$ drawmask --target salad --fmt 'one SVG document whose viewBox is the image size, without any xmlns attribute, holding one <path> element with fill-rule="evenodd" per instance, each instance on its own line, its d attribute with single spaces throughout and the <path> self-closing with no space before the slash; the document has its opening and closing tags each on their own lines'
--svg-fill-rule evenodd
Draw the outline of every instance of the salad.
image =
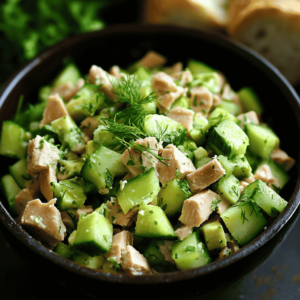
<svg viewBox="0 0 300 300">
<path fill-rule="evenodd" d="M 15 159 L 7 174 L 1 178 L 1 189 L 11 213 L 17 222 L 34 237 L 59 255 L 90 268 L 116 273 L 135 275 L 150 274 L 196 268 L 233 254 L 260 234 L 286 208 L 287 202 L 278 194 L 289 179 L 288 171 L 296 162 L 280 148 L 280 140 L 271 128 L 262 121 L 263 108 L 255 92 L 249 86 L 234 92 L 222 73 L 196 60 L 189 59 L 185 68 L 181 62 L 165 68 L 166 58 L 150 50 L 143 58 L 125 69 L 113 65 L 108 72 L 95 65 L 91 66 L 88 75 L 83 77 L 73 62 L 68 63 L 51 84 L 40 89 L 38 104 L 25 106 L 21 96 L 15 118 L 3 122 L 0 143 L 0 154 Z"/>
</svg>

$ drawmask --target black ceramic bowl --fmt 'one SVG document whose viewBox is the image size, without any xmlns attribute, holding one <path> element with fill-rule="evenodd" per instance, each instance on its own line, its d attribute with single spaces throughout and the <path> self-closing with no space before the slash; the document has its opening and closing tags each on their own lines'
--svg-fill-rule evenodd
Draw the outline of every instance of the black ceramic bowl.
<svg viewBox="0 0 300 300">
<path fill-rule="evenodd" d="M 85 75 L 93 63 L 106 69 L 115 64 L 125 67 L 143 56 L 148 50 L 152 49 L 168 58 L 169 66 L 178 61 L 186 62 L 190 57 L 202 61 L 225 74 L 235 91 L 244 86 L 252 86 L 259 96 L 265 109 L 263 116 L 264 121 L 271 125 L 280 138 L 282 148 L 299 162 L 299 123 L 300 110 L 297 94 L 286 80 L 273 66 L 258 55 L 247 48 L 220 36 L 195 30 L 164 26 L 134 24 L 112 27 L 98 32 L 88 33 L 70 38 L 48 50 L 19 70 L 4 86 L 0 95 L 0 122 L 13 116 L 20 95 L 24 95 L 26 100 L 36 98 L 39 87 L 50 82 L 62 67 L 63 60 L 67 57 L 71 57 Z M 266 259 L 281 240 L 288 228 L 287 224 L 300 203 L 299 186 L 299 163 L 297 163 L 292 172 L 290 181 L 280 194 L 289 202 L 287 207 L 273 223 L 261 234 L 237 253 L 227 258 L 196 269 L 148 276 L 134 276 L 111 274 L 82 267 L 75 263 L 63 258 L 48 250 L 18 226 L 7 211 L 5 201 L 0 202 L 0 218 L 4 226 L 4 232 L 13 249 L 40 272 L 45 271 L 57 280 L 71 287 L 83 290 L 90 294 L 101 297 L 103 289 L 112 291 L 113 296 L 135 295 L 145 298 L 187 298 L 194 295 L 207 295 L 230 286 L 251 272 Z M 1 175 L 8 172 L 9 159 L 1 157 Z"/>
</svg>

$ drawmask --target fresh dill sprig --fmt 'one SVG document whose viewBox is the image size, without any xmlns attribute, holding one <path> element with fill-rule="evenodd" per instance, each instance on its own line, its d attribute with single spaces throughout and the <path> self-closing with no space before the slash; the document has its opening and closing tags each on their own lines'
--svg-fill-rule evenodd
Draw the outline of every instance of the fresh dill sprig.
<svg viewBox="0 0 300 300">
<path fill-rule="evenodd" d="M 124 125 L 134 125 L 140 129 L 143 129 L 144 120 L 146 116 L 150 112 L 142 105 L 153 102 L 157 99 L 155 93 L 151 93 L 147 95 L 141 95 L 140 89 L 142 84 L 137 76 L 126 76 L 122 80 L 110 81 L 113 88 L 113 91 L 116 97 L 117 102 L 126 104 L 129 106 L 119 112 L 115 116 L 115 121 L 121 121 Z"/>
<path fill-rule="evenodd" d="M 138 151 L 142 153 L 150 160 L 151 160 L 151 157 L 148 155 L 150 154 L 154 156 L 159 161 L 167 166 L 171 166 L 164 161 L 166 161 L 170 160 L 165 158 L 164 158 L 155 153 L 156 149 L 151 148 L 148 146 L 137 144 L 136 142 L 132 141 L 130 141 L 128 142 L 121 138 L 117 137 L 116 137 L 122 145 L 123 144 L 127 149 L 131 148 L 134 151 Z"/>
<path fill-rule="evenodd" d="M 128 140 L 134 140 L 147 137 L 147 135 L 134 125 L 130 126 L 128 125 L 120 124 L 117 122 L 113 120 L 107 118 L 103 118 L 102 120 L 106 126 L 106 130 L 112 133 L 117 137 L 121 139 Z"/>
<path fill-rule="evenodd" d="M 240 201 L 236 204 L 233 206 L 237 206 L 241 211 L 241 218 L 243 223 L 243 225 L 245 221 L 249 221 L 246 216 L 246 212 L 244 208 L 244 206 L 248 204 L 252 206 L 252 210 L 250 214 L 250 217 L 254 211 L 257 216 L 260 212 L 260 210 L 256 202 L 251 199 L 246 199 L 248 200 L 244 200 Z"/>
</svg>

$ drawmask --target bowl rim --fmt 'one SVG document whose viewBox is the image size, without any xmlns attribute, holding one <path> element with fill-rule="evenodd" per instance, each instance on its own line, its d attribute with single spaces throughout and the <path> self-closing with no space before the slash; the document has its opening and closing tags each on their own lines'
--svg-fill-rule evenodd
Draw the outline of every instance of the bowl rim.
<svg viewBox="0 0 300 300">
<path fill-rule="evenodd" d="M 126 283 L 127 284 L 152 284 L 166 282 L 175 282 L 205 275 L 233 264 L 250 255 L 264 245 L 276 235 L 290 219 L 297 209 L 300 203 L 300 176 L 298 175 L 296 185 L 292 195 L 284 211 L 273 221 L 271 225 L 253 240 L 236 253 L 223 259 L 194 269 L 148 275 L 134 276 L 123 274 L 114 274 L 88 268 L 60 256 L 55 253 L 44 246 L 30 235 L 17 224 L 6 209 L 0 200 L 0 220 L 11 233 L 21 242 L 36 253 L 59 266 L 73 273 L 103 281 Z M 298 124 L 300 126 L 300 100 L 295 90 L 277 68 L 260 55 L 246 46 L 223 35 L 211 31 L 168 25 L 130 23 L 128 24 L 115 25 L 98 31 L 84 33 L 68 38 L 46 50 L 23 66 L 12 75 L 1 88 L 0 95 L 0 110 L 7 97 L 21 79 L 37 65 L 41 63 L 49 57 L 62 50 L 82 42 L 86 39 L 105 36 L 112 34 L 129 33 L 154 33 L 158 31 L 162 32 L 181 33 L 211 42 L 211 43 L 228 49 L 255 65 L 255 67 L 267 75 L 278 87 L 289 101 L 295 112 Z"/>
</svg>

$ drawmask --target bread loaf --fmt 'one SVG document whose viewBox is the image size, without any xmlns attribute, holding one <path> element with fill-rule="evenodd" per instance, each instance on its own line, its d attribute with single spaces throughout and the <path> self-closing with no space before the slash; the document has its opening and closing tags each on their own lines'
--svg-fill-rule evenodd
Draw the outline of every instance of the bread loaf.
<svg viewBox="0 0 300 300">
<path fill-rule="evenodd" d="M 227 27 L 228 32 L 236 39 L 247 45 L 261 54 L 277 67 L 286 77 L 292 84 L 300 83 L 300 1 L 292 0 L 231 0 L 229 7 L 229 21 Z"/>
</svg>

